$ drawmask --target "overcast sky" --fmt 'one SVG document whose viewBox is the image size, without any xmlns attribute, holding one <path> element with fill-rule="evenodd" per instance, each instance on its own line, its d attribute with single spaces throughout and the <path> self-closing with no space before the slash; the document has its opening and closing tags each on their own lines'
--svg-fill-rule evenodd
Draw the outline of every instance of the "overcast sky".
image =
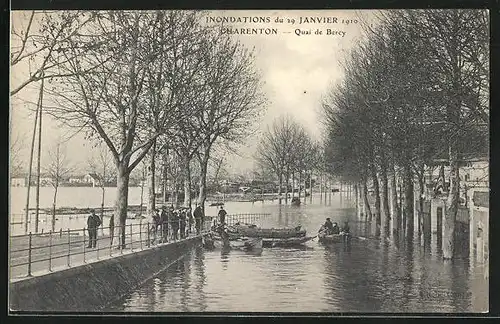
<svg viewBox="0 0 500 324">
<path fill-rule="evenodd" d="M 354 19 L 367 21 L 371 16 L 370 11 L 341 11 L 337 10 L 303 11 L 295 10 L 291 11 L 216 11 L 208 12 L 209 16 L 269 17 L 271 23 L 240 23 L 232 24 L 232 28 L 277 28 L 277 35 L 242 35 L 234 36 L 250 47 L 255 46 L 256 54 L 256 67 L 261 70 L 264 83 L 264 91 L 269 101 L 267 111 L 260 123 L 261 131 L 277 117 L 283 114 L 290 114 L 306 127 L 312 136 L 319 137 L 321 132 L 319 114 L 321 98 L 333 84 L 339 81 L 342 76 L 339 62 L 357 42 L 361 35 L 361 28 L 359 24 L 351 23 L 347 25 L 341 23 L 342 19 Z M 23 160 L 28 164 L 30 143 L 33 130 L 33 108 L 38 96 L 38 84 L 33 84 L 12 98 L 12 110 L 11 121 L 13 136 L 20 136 L 24 138 Z M 67 141 L 67 152 L 73 162 L 84 172 L 87 160 L 92 151 L 80 133 Z M 242 150 L 242 157 L 233 156 L 227 157 L 228 163 L 232 165 L 232 173 L 244 172 L 253 168 L 253 156 L 258 138 L 252 138 Z M 48 156 L 45 153 L 58 137 L 68 133 L 68 129 L 62 129 L 48 116 L 43 118 L 42 165 Z M 300 17 L 326 17 L 337 18 L 337 23 L 320 23 L 298 24 Z M 26 72 L 26 66 L 24 70 L 16 69 L 11 72 L 11 79 L 13 83 L 22 79 Z M 296 36 L 295 31 L 298 27 L 303 31 L 311 30 L 312 35 Z M 345 32 L 345 36 L 325 34 L 328 28 L 335 32 Z M 285 23 L 279 24 L 274 22 L 277 17 L 283 18 Z M 316 29 L 323 29 L 323 35 L 314 35 Z M 18 14 L 13 20 L 22 21 L 24 16 Z M 296 20 L 294 25 L 287 23 L 287 18 Z"/>
</svg>

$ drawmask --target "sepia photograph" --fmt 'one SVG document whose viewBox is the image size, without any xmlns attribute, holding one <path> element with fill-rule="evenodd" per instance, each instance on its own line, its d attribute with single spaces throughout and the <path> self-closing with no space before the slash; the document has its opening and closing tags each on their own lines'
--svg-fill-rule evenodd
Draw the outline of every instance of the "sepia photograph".
<svg viewBox="0 0 500 324">
<path fill-rule="evenodd" d="M 490 12 L 484 9 L 348 10 L 13 10 L 10 14 L 10 42 L 8 303 L 10 314 L 29 314 L 228 313 L 489 313 Z"/>
</svg>

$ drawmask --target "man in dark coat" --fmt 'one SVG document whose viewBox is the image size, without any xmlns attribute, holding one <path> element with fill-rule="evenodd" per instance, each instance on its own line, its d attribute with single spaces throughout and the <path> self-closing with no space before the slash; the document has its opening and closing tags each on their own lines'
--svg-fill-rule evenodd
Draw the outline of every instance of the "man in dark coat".
<svg viewBox="0 0 500 324">
<path fill-rule="evenodd" d="M 174 240 L 178 240 L 178 235 L 180 216 L 180 211 L 178 210 L 174 210 L 171 218 L 170 219 L 170 223 L 172 231 L 172 235 Z"/>
<path fill-rule="evenodd" d="M 218 213 L 219 221 L 221 224 L 225 224 L 225 220 L 227 213 L 224 209 L 222 205 Z"/>
<path fill-rule="evenodd" d="M 180 212 L 180 238 L 183 239 L 185 238 L 186 230 L 186 224 L 187 208 L 183 208 Z"/>
<path fill-rule="evenodd" d="M 196 234 L 199 235 L 201 231 L 202 222 L 203 218 L 203 213 L 200 204 L 198 203 L 194 211 L 195 224 L 196 230 Z"/>
<path fill-rule="evenodd" d="M 323 227 L 327 232 L 329 234 L 333 234 L 333 229 L 334 231 L 333 224 L 330 219 L 331 218 L 327 218 L 323 226 Z"/>
<path fill-rule="evenodd" d="M 189 235 L 190 234 L 192 233 L 192 228 L 194 223 L 194 219 L 191 207 L 189 207 L 186 212 L 188 214 L 186 214 L 188 221 L 188 227 L 187 231 Z"/>
<path fill-rule="evenodd" d="M 160 218 L 161 225 L 162 231 L 162 242 L 167 242 L 168 238 L 168 218 L 169 218 L 166 206 L 163 206 Z"/>
<path fill-rule="evenodd" d="M 99 217 L 95 214 L 95 210 L 93 208 L 91 211 L 91 215 L 88 217 L 87 222 L 87 226 L 89 237 L 89 243 L 88 248 L 94 248 L 96 247 L 97 237 L 97 230 L 100 225 L 101 225 L 101 221 Z"/>
</svg>

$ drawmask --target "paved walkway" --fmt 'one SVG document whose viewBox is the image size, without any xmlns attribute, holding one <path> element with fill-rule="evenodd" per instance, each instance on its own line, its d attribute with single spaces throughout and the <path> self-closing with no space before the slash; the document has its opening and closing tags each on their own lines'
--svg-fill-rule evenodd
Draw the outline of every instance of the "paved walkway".
<svg viewBox="0 0 500 324">
<path fill-rule="evenodd" d="M 67 233 L 62 235 L 42 236 L 32 237 L 31 266 L 31 274 L 35 276 L 57 271 L 80 265 L 114 257 L 130 253 L 148 248 L 147 234 L 140 234 L 126 235 L 126 249 L 119 249 L 118 244 L 118 239 L 115 235 L 112 247 L 111 244 L 110 236 L 98 236 L 96 248 L 87 248 L 88 242 L 88 237 L 85 238 L 85 245 L 83 239 L 83 235 L 69 235 L 69 241 Z M 28 276 L 28 271 L 29 253 L 28 249 L 29 245 L 29 241 L 28 237 L 12 237 L 10 244 L 10 280 L 15 281 L 23 279 Z M 152 246 L 168 244 L 169 243 L 160 243 L 151 236 Z M 192 233 L 185 239 L 196 237 L 196 233 Z"/>
</svg>

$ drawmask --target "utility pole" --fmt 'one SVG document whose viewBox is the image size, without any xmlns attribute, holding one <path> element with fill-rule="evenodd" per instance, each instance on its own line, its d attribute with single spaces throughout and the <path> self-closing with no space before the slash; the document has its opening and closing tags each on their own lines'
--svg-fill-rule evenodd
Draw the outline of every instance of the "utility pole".
<svg viewBox="0 0 500 324">
<path fill-rule="evenodd" d="M 41 139 L 42 125 L 42 113 L 43 99 L 43 95 L 44 79 L 42 78 L 40 90 L 39 104 L 39 108 L 38 110 L 39 114 L 38 145 L 38 149 L 37 172 L 37 181 L 36 194 L 35 229 L 35 233 L 38 233 L 39 221 L 39 206 L 40 184 L 40 175 L 41 145 L 42 137 Z M 43 73 L 42 76 L 43 78 Z"/>
<path fill-rule="evenodd" d="M 29 233 L 28 232 L 28 228 L 29 208 L 30 192 L 31 182 L 32 170 L 33 158 L 35 142 L 37 126 L 38 122 L 38 117 L 40 105 L 40 96 L 38 101 L 35 114 L 35 118 L 33 130 L 33 134 L 31 144 L 31 149 L 30 153 L 28 177 L 26 202 L 25 213 L 25 234 Z"/>
</svg>

